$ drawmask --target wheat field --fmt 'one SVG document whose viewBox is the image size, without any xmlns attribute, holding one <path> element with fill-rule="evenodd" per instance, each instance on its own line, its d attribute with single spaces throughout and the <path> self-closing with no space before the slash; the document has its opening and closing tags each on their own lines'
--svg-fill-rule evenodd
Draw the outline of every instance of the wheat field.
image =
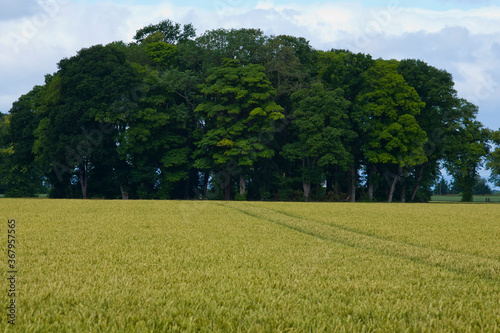
<svg viewBox="0 0 500 333">
<path fill-rule="evenodd" d="M 9 287 L 7 278 L 1 295 L 3 331 L 31 332 L 364 332 L 500 332 L 500 205 L 430 204 L 392 204 L 291 203 L 191 201 L 117 201 L 25 199 L 0 199 L 0 216 L 6 221 L 3 230 L 4 258 L 1 265 L 3 276 L 9 277 L 7 261 L 7 222 L 15 219 L 16 237 L 16 313 L 15 326 L 8 323 Z"/>
</svg>

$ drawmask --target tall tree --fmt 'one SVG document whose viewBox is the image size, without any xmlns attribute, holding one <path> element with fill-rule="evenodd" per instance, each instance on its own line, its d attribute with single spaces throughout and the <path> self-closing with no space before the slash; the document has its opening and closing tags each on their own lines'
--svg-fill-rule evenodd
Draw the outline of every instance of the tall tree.
<svg viewBox="0 0 500 333">
<path fill-rule="evenodd" d="M 245 175 L 258 159 L 268 159 L 273 157 L 274 152 L 262 138 L 274 132 L 274 122 L 283 118 L 283 109 L 271 100 L 275 92 L 265 74 L 264 67 L 257 65 L 250 65 L 242 66 L 238 61 L 227 59 L 223 67 L 215 68 L 212 73 L 201 86 L 201 92 L 204 96 L 204 101 L 196 108 L 196 112 L 202 120 L 205 127 L 205 132 L 198 144 L 198 158 L 195 164 L 201 168 L 206 167 L 208 163 L 213 164 L 218 169 L 226 169 L 228 180 L 225 184 L 225 199 L 230 200 L 230 180 L 234 172 L 226 167 L 231 162 L 235 163 L 242 170 L 238 172 L 240 177 L 239 188 L 240 195 L 244 196 L 246 191 Z"/>
<path fill-rule="evenodd" d="M 131 90 L 136 84 L 136 76 L 133 70 L 126 60 L 125 54 L 113 45 L 97 45 L 87 49 L 83 49 L 73 58 L 60 60 L 58 73 L 46 83 L 39 112 L 43 118 L 36 132 L 35 151 L 44 162 L 53 166 L 56 176 L 50 178 L 54 182 L 66 182 L 70 187 L 75 176 L 80 185 L 81 197 L 88 198 L 89 174 L 99 163 L 95 156 L 97 151 L 106 147 L 104 137 L 111 136 L 114 129 L 103 129 L 103 125 L 96 120 L 102 114 L 116 109 L 125 93 Z M 98 154 L 103 157 L 116 156 L 116 147 L 110 144 L 108 154 Z"/>
<path fill-rule="evenodd" d="M 462 99 L 458 108 L 461 115 L 461 119 L 451 125 L 452 129 L 447 134 L 444 140 L 445 149 L 444 165 L 448 171 L 454 178 L 455 182 L 462 190 L 462 202 L 469 202 L 473 200 L 473 188 L 477 181 L 478 171 L 484 160 L 489 151 L 488 142 L 489 133 L 476 118 L 478 111 L 477 106 L 463 99 Z"/>
<path fill-rule="evenodd" d="M 333 188 L 338 195 L 339 178 L 347 180 L 346 185 L 346 191 L 351 202 L 356 202 L 356 190 L 358 179 L 358 175 L 364 156 L 362 152 L 362 145 L 366 140 L 367 133 L 363 130 L 364 123 L 358 120 L 366 117 L 362 115 L 366 110 L 357 106 L 360 101 L 357 98 L 361 93 L 366 84 L 367 77 L 364 73 L 373 66 L 374 61 L 371 56 L 360 53 L 356 54 L 345 50 L 333 50 L 328 52 L 319 51 L 318 55 L 317 68 L 318 75 L 328 88 L 332 90 L 341 89 L 344 93 L 344 98 L 351 103 L 348 111 L 349 117 L 345 122 L 345 126 L 357 134 L 357 138 L 347 137 L 343 138 L 343 142 L 345 146 L 350 146 L 350 150 L 353 157 L 348 173 L 334 169 L 330 171 L 330 176 L 327 180 L 327 191 L 332 190 L 332 184 L 337 184 Z"/>
<path fill-rule="evenodd" d="M 365 73 L 367 85 L 363 93 L 358 96 L 357 101 L 359 112 L 363 112 L 367 116 L 359 119 L 362 128 L 367 135 L 367 141 L 364 147 L 364 153 L 368 164 L 373 167 L 377 165 L 396 166 L 397 170 L 392 177 L 388 177 L 389 173 L 385 173 L 388 181 L 392 178 L 387 198 L 388 202 L 392 202 L 394 192 L 402 174 L 405 168 L 412 167 L 426 162 L 427 158 L 424 153 L 423 146 L 427 140 L 427 136 L 415 119 L 425 105 L 419 98 L 415 90 L 407 84 L 403 77 L 397 73 L 397 62 L 377 60 L 374 65 Z"/>
<path fill-rule="evenodd" d="M 187 70 L 181 72 L 176 68 L 179 55 L 176 46 L 160 41 L 148 44 L 140 50 L 134 50 L 133 56 L 139 58 L 139 62 L 132 63 L 138 84 L 121 97 L 112 107 L 99 112 L 96 119 L 112 123 L 115 127 L 115 146 L 124 171 L 120 173 L 120 187 L 132 198 L 185 198 L 190 189 L 185 189 L 182 195 L 176 191 L 180 183 L 189 181 L 193 132 L 196 128 L 194 117 L 198 79 Z M 147 57 L 137 57 L 138 51 L 142 51 Z"/>
<path fill-rule="evenodd" d="M 491 171 L 491 175 L 490 179 L 496 186 L 500 186 L 500 130 L 496 131 L 490 132 L 490 138 L 493 144 L 494 144 L 494 148 L 492 152 L 488 155 L 487 160 L 487 165 L 486 163 L 487 168 Z"/>
<path fill-rule="evenodd" d="M 270 197 L 272 194 L 275 198 L 288 199 L 288 193 L 292 193 L 292 188 L 288 184 L 295 184 L 298 190 L 302 188 L 301 181 L 301 165 L 297 161 L 293 163 L 285 158 L 279 153 L 284 145 L 297 139 L 290 127 L 294 108 L 294 103 L 291 97 L 293 93 L 310 86 L 312 75 L 313 60 L 314 50 L 306 39 L 291 36 L 281 35 L 269 37 L 266 41 L 263 54 L 261 60 L 266 69 L 266 73 L 271 83 L 276 90 L 276 95 L 272 98 L 278 105 L 282 106 L 285 117 L 277 123 L 277 133 L 268 140 L 275 152 L 275 158 L 259 161 L 252 176 L 260 193 L 258 198 L 262 199 L 266 196 Z"/>
<path fill-rule="evenodd" d="M 344 127 L 348 116 L 346 111 L 350 103 L 344 99 L 342 90 L 326 91 L 323 84 L 317 83 L 309 89 L 300 90 L 291 96 L 298 103 L 293 113 L 292 127 L 297 133 L 298 140 L 283 147 L 282 154 L 289 160 L 300 160 L 302 165 L 302 176 L 305 201 L 308 201 L 312 183 L 318 184 L 323 181 L 324 174 L 322 168 L 331 165 L 337 165 L 346 170 L 352 162 L 352 156 L 349 151 L 349 147 L 344 146 L 342 138 L 355 137 L 355 133 Z"/>
<path fill-rule="evenodd" d="M 444 138 L 451 124 L 455 123 L 460 117 L 458 112 L 457 103 L 459 102 L 451 74 L 443 70 L 435 68 L 420 60 L 407 59 L 400 62 L 398 66 L 398 71 L 404 78 L 407 83 L 416 90 L 420 98 L 425 105 L 422 109 L 420 114 L 416 115 L 416 119 L 421 127 L 428 135 L 428 141 L 424 146 L 424 150 L 428 161 L 418 166 L 413 170 L 411 175 L 413 187 L 410 196 L 410 201 L 414 201 L 420 191 L 419 197 L 425 200 L 430 200 L 431 189 L 437 176 L 440 174 L 440 161 L 443 157 L 444 150 Z"/>
<path fill-rule="evenodd" d="M 34 142 L 34 130 L 38 126 L 39 118 L 36 113 L 36 109 L 38 105 L 38 98 L 41 87 L 37 85 L 27 94 L 20 97 L 18 101 L 14 102 L 9 115 L 5 118 L 3 132 L 3 140 L 2 155 L 4 157 L 0 163 L 0 175 L 1 181 L 6 187 L 6 196 L 15 197 L 33 197 L 41 190 L 42 186 L 43 170 L 35 162 L 35 156 L 32 151 Z"/>
</svg>

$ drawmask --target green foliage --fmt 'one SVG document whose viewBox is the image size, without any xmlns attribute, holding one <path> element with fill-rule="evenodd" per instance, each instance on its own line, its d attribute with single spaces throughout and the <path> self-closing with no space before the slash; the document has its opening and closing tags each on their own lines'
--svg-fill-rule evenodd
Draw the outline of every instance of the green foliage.
<svg viewBox="0 0 500 333">
<path fill-rule="evenodd" d="M 293 143 L 286 144 L 282 149 L 281 154 L 288 160 L 300 160 L 302 164 L 302 177 L 304 184 L 304 194 L 307 200 L 309 196 L 308 188 L 312 182 L 319 183 L 323 173 L 321 169 L 327 166 L 336 165 L 346 169 L 353 160 L 347 148 L 342 142 L 353 138 L 357 135 L 345 127 L 345 122 L 348 116 L 346 111 L 350 103 L 343 98 L 343 91 L 339 89 L 332 91 L 326 91 L 323 84 L 318 83 L 313 85 L 310 89 L 303 89 L 293 94 L 292 99 L 297 103 L 292 115 L 292 126 L 298 139 Z"/>
<path fill-rule="evenodd" d="M 370 55 L 360 54 L 362 53 L 355 54 L 346 50 L 333 50 L 328 52 L 318 51 L 318 74 L 322 80 L 333 88 L 339 88 L 343 90 L 345 98 L 352 103 L 351 107 L 355 107 L 354 103 L 357 97 L 365 85 L 365 73 L 373 66 L 374 62 Z"/>
<path fill-rule="evenodd" d="M 237 59 L 242 65 L 253 64 L 258 64 L 263 55 L 263 50 L 266 38 L 260 29 L 217 29 L 208 31 L 196 39 L 197 44 L 206 52 L 205 63 L 210 66 L 209 68 L 220 66 L 224 64 L 224 59 Z"/>
<path fill-rule="evenodd" d="M 490 134 L 490 138 L 494 145 L 495 149 L 491 151 L 487 158 L 487 162 L 486 166 L 491 172 L 491 176 L 490 181 L 492 181 L 496 186 L 500 186 L 500 130 L 498 131 L 494 131 Z"/>
<path fill-rule="evenodd" d="M 143 28 L 138 30 L 133 38 L 139 43 L 149 43 L 162 42 L 170 44 L 175 44 L 180 42 L 184 42 L 196 36 L 195 30 L 192 24 L 187 24 L 181 27 L 180 23 L 175 23 L 170 20 L 164 20 L 155 25 L 151 24 Z"/>
<path fill-rule="evenodd" d="M 405 82 L 403 77 L 397 73 L 397 64 L 378 60 L 366 73 L 367 81 L 365 91 L 358 98 L 357 103 L 361 113 L 366 117 L 366 123 L 362 125 L 362 129 L 368 134 L 368 141 L 365 147 L 365 154 L 369 163 L 394 164 L 404 167 L 417 165 L 428 161 L 422 148 L 427 139 L 427 135 L 420 127 L 414 116 L 420 115 L 421 108 L 426 105 L 420 100 L 416 91 Z"/>
<path fill-rule="evenodd" d="M 434 194 L 437 195 L 444 195 L 451 194 L 452 188 L 451 189 L 452 184 L 450 184 L 443 178 L 442 177 L 438 184 L 436 184 L 436 186 L 434 190 Z"/>
<path fill-rule="evenodd" d="M 171 66 L 175 61 L 178 50 L 176 46 L 163 42 L 156 42 L 147 44 L 146 49 L 147 54 L 151 57 L 153 63 L 161 68 L 167 68 Z"/>
<path fill-rule="evenodd" d="M 486 179 L 481 177 L 477 177 L 476 182 L 473 189 L 473 195 L 488 195 L 492 194 L 492 191 L 489 185 L 488 184 Z"/>
<path fill-rule="evenodd" d="M 114 169 L 118 169 L 118 154 L 115 146 L 111 139 L 114 130 L 113 126 L 107 126 L 100 122 L 116 123 L 117 118 L 121 117 L 116 110 L 123 110 L 126 93 L 137 81 L 135 72 L 126 60 L 126 54 L 118 47 L 112 44 L 107 46 L 98 45 L 87 49 L 83 49 L 73 58 L 60 60 L 58 73 L 49 79 L 41 92 L 40 100 L 41 104 L 37 111 L 42 118 L 35 132 L 35 141 L 33 149 L 37 156 L 37 161 L 53 169 L 47 176 L 58 193 L 65 197 L 81 196 L 85 198 L 87 195 L 90 176 L 94 171 L 104 177 L 115 179 Z M 80 185 L 80 194 L 72 193 L 72 183 L 75 176 Z M 107 174 L 102 170 L 95 170 L 96 166 L 108 165 Z"/>
<path fill-rule="evenodd" d="M 369 55 L 342 50 L 321 51 L 313 49 L 306 39 L 287 35 L 267 36 L 259 29 L 214 29 L 197 36 L 191 24 L 182 25 L 165 20 L 138 30 L 133 43 L 115 42 L 83 49 L 71 58 L 60 60 L 58 72 L 46 76 L 44 85 L 37 87 L 14 103 L 9 115 L 0 119 L 0 191 L 15 196 L 32 196 L 50 186 L 50 197 L 73 198 L 173 199 L 204 198 L 245 198 L 249 200 L 359 200 L 362 194 L 372 199 L 427 201 L 443 164 L 452 173 L 470 200 L 476 172 L 487 152 L 488 133 L 476 119 L 477 107 L 458 98 L 450 74 L 418 60 L 375 60 Z M 487 158 L 494 180 L 499 180 L 497 149 Z"/>
<path fill-rule="evenodd" d="M 205 123 L 205 133 L 203 137 L 196 145 L 202 150 L 209 151 L 215 165 L 224 165 L 231 161 L 236 161 L 239 166 L 251 167 L 260 158 L 267 159 L 273 157 L 274 153 L 261 138 L 265 135 L 272 134 L 274 130 L 274 122 L 283 119 L 282 108 L 272 101 L 275 91 L 266 77 L 263 67 L 258 65 L 241 66 L 237 61 L 227 60 L 225 66 L 214 69 L 212 73 L 200 87 L 205 100 L 196 108 L 196 112 Z"/>
<path fill-rule="evenodd" d="M 41 86 L 36 86 L 27 94 L 22 96 L 14 103 L 9 115 L 3 117 L 0 129 L 0 182 L 5 187 L 4 192 L 7 197 L 35 197 L 42 189 L 42 177 L 38 165 L 35 161 L 35 156 L 32 151 L 35 138 L 34 131 L 38 124 L 40 118 L 36 114 L 36 109 L 38 105 L 38 97 L 41 90 Z"/>
<path fill-rule="evenodd" d="M 473 188 L 477 181 L 478 169 L 483 164 L 483 158 L 489 152 L 488 141 L 489 133 L 483 128 L 481 123 L 477 121 L 475 117 L 478 111 L 477 106 L 470 103 L 465 100 L 461 100 L 459 107 L 462 117 L 459 121 L 449 126 L 454 130 L 449 131 L 445 139 L 445 156 L 444 165 L 450 174 L 454 177 L 455 181 L 462 191 L 462 201 L 469 202 L 473 200 Z"/>
<path fill-rule="evenodd" d="M 312 74 L 309 68 L 313 62 L 313 49 L 305 39 L 281 35 L 267 40 L 264 49 L 263 61 L 269 79 L 277 91 L 276 101 L 286 109 L 291 111 L 291 95 L 300 89 L 306 87 L 307 82 Z"/>
<path fill-rule="evenodd" d="M 367 163 L 374 170 L 376 165 L 388 166 L 395 165 L 400 168 L 394 174 L 390 191 L 388 193 L 388 201 L 391 203 L 396 184 L 403 173 L 408 169 L 424 163 L 428 161 L 427 157 L 423 148 L 427 140 L 427 133 L 421 128 L 416 119 L 425 105 L 420 99 L 415 89 L 409 86 L 401 75 L 397 71 L 397 62 L 377 60 L 374 65 L 363 74 L 365 78 L 365 87 L 356 99 L 356 112 L 359 116 L 358 125 L 365 134 L 366 140 L 363 150 Z M 373 182 L 372 176 L 369 182 Z"/>
<path fill-rule="evenodd" d="M 410 180 L 418 186 L 418 194 L 425 192 L 430 193 L 430 190 L 441 171 L 441 167 L 439 162 L 444 156 L 444 138 L 450 129 L 449 125 L 458 121 L 461 116 L 456 107 L 458 102 L 457 94 L 451 74 L 445 71 L 435 68 L 420 60 L 407 59 L 401 61 L 398 66 L 398 71 L 404 78 L 406 82 L 416 90 L 421 100 L 426 105 L 421 110 L 421 112 L 416 118 L 420 126 L 427 134 L 428 140 L 423 147 L 428 160 L 429 161 L 411 170 L 410 176 Z M 416 196 L 417 192 L 414 191 L 411 195 Z"/>
</svg>

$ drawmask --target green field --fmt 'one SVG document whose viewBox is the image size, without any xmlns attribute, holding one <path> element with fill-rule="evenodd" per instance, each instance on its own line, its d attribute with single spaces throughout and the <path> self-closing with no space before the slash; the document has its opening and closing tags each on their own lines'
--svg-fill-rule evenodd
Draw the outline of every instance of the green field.
<svg viewBox="0 0 500 333">
<path fill-rule="evenodd" d="M 225 332 L 361 332 L 365 331 L 388 332 L 500 332 L 500 205 L 426 204 L 376 204 L 137 201 L 31 200 L 0 199 L 0 215 L 4 220 L 2 273 L 7 276 L 7 219 L 16 219 L 17 313 L 16 332 L 174 332 L 178 331 Z M 2 322 L 5 332 L 13 328 L 7 324 L 8 295 L 5 286 L 0 296 L 3 311 Z"/>
</svg>

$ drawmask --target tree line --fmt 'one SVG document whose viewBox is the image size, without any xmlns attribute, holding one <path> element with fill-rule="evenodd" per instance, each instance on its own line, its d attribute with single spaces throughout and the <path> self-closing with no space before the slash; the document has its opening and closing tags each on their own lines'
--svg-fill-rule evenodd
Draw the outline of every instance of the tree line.
<svg viewBox="0 0 500 333">
<path fill-rule="evenodd" d="M 284 35 L 268 36 L 258 29 L 209 30 L 198 37 L 192 24 L 183 25 L 167 20 L 138 30 L 132 43 L 119 42 L 82 49 L 75 56 L 60 60 L 57 73 L 46 75 L 44 85 L 35 87 L 16 101 L 7 115 L 0 115 L 0 190 L 10 197 L 28 197 L 47 190 L 52 198 L 283 200 L 310 201 L 428 201 L 443 167 L 452 175 L 465 201 L 471 201 L 478 170 L 486 160 L 493 174 L 492 179 L 500 185 L 500 151 L 491 145 L 500 143 L 500 133 L 485 128 L 477 119 L 478 107 L 458 97 L 451 74 L 416 59 L 396 60 L 373 59 L 370 55 L 335 49 L 329 51 L 315 50 L 305 38 Z"/>
<path fill-rule="evenodd" d="M 443 178 L 441 178 L 434 188 L 433 194 L 438 195 L 459 195 L 462 191 L 460 187 L 456 183 L 452 181 L 448 182 Z M 482 195 L 480 196 L 495 194 L 491 187 L 488 183 L 488 179 L 477 176 L 476 179 L 476 183 L 473 188 L 473 195 Z"/>
</svg>

